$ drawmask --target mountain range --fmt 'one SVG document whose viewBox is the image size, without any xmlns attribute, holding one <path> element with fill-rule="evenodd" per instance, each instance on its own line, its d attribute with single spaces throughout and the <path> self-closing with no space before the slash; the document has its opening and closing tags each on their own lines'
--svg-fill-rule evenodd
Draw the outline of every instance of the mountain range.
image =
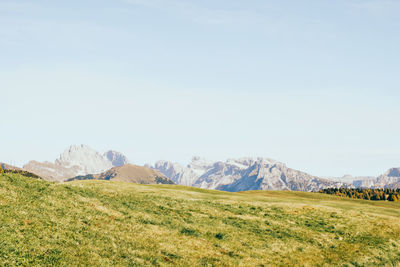
<svg viewBox="0 0 400 267">
<path fill-rule="evenodd" d="M 216 162 L 210 162 L 199 157 L 193 157 L 191 162 L 186 167 L 177 163 L 173 163 L 168 161 L 158 161 L 152 168 L 157 169 L 176 183 L 179 184 L 198 187 L 206 189 L 214 189 L 233 192 L 237 191 L 260 190 L 284 190 L 307 191 L 317 191 L 324 188 L 337 187 L 351 187 L 351 185 L 346 183 L 333 181 L 313 176 L 303 172 L 289 168 L 283 163 L 267 158 L 251 158 L 229 159 L 224 162 L 220 161 Z"/>
<path fill-rule="evenodd" d="M 317 191 L 321 189 L 330 187 L 337 188 L 341 187 L 350 188 L 390 188 L 395 189 L 400 188 L 400 168 L 392 168 L 383 174 L 377 177 L 370 176 L 360 177 L 353 177 L 349 175 L 340 178 L 332 177 L 326 178 L 314 176 L 294 169 L 289 168 L 283 163 L 267 158 L 251 158 L 229 159 L 225 161 L 211 162 L 199 157 L 193 157 L 190 163 L 186 166 L 168 161 L 160 160 L 150 167 L 157 169 L 173 181 L 179 184 L 198 187 L 206 189 L 214 189 L 228 191 L 267 190 Z"/>
<path fill-rule="evenodd" d="M 213 189 L 227 191 L 273 190 L 317 191 L 326 188 L 336 187 L 357 188 L 400 188 L 400 168 L 393 168 L 378 177 L 359 177 L 345 176 L 341 178 L 323 178 L 311 175 L 307 173 L 287 167 L 284 163 L 268 158 L 248 158 L 229 159 L 225 161 L 209 161 L 200 157 L 193 157 L 190 163 L 186 165 L 163 160 L 158 161 L 153 165 L 148 164 L 144 166 L 130 165 L 127 157 L 121 153 L 113 150 L 109 150 L 102 154 L 85 145 L 72 145 L 67 149 L 53 162 L 45 162 L 31 161 L 23 166 L 23 170 L 36 174 L 46 180 L 60 182 L 87 179 L 114 180 L 141 183 L 175 183 L 180 185 L 191 186 L 207 189 Z"/>
</svg>

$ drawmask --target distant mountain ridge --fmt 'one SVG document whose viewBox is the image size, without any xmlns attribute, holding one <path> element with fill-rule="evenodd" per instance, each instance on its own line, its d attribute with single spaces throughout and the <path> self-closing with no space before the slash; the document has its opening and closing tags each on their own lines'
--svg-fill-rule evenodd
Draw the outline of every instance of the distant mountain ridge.
<svg viewBox="0 0 400 267">
<path fill-rule="evenodd" d="M 400 168 L 391 168 L 381 175 L 377 177 L 370 176 L 358 177 L 352 177 L 351 175 L 347 175 L 343 177 L 339 178 L 330 178 L 333 180 L 351 183 L 354 187 L 359 188 L 369 188 L 373 189 L 384 188 L 388 188 L 395 189 L 400 188 Z"/>
<path fill-rule="evenodd" d="M 224 162 L 210 162 L 199 157 L 193 157 L 191 162 L 185 167 L 177 163 L 173 163 L 168 161 L 157 161 L 153 167 L 161 172 L 173 181 L 179 184 L 198 187 L 206 189 L 214 189 L 228 191 L 269 190 L 285 190 L 308 191 L 317 191 L 325 188 L 336 187 L 352 187 L 352 185 L 342 182 L 338 182 L 313 176 L 303 172 L 289 168 L 283 163 L 267 158 L 251 158 L 229 159 Z"/>
<path fill-rule="evenodd" d="M 56 159 L 54 163 L 50 162 L 43 162 L 31 161 L 22 167 L 23 169 L 29 171 L 38 175 L 49 181 L 63 181 L 69 178 L 81 175 L 94 174 L 101 173 L 115 167 L 123 165 L 129 162 L 127 158 L 121 153 L 114 151 L 106 151 L 103 155 L 86 145 L 72 145 L 61 154 L 58 159 Z"/>
<path fill-rule="evenodd" d="M 400 188 L 400 168 L 393 168 L 378 177 L 354 177 L 347 175 L 340 178 L 325 178 L 314 176 L 304 172 L 289 168 L 284 163 L 268 158 L 247 157 L 222 161 L 209 161 L 200 157 L 193 157 L 190 163 L 186 166 L 166 160 L 157 161 L 153 166 L 147 164 L 146 166 L 158 171 L 164 176 L 177 184 L 202 188 L 228 191 L 273 190 L 318 191 L 322 189 L 343 187 L 348 188 Z M 112 179 L 105 174 L 113 168 L 129 164 L 127 157 L 118 151 L 110 150 L 102 154 L 85 145 L 73 145 L 66 149 L 54 162 L 43 162 L 31 161 L 23 166 L 23 170 L 36 174 L 46 180 L 61 182 L 72 179 Z M 127 172 L 146 173 L 134 169 Z M 111 172 L 112 176 L 116 174 Z"/>
<path fill-rule="evenodd" d="M 66 181 L 83 180 L 111 180 L 116 181 L 129 182 L 141 184 L 173 184 L 175 183 L 158 171 L 147 167 L 130 164 L 126 164 L 121 166 L 115 167 L 109 170 L 99 174 L 91 174 L 83 176 L 79 176 L 71 178 Z"/>
</svg>

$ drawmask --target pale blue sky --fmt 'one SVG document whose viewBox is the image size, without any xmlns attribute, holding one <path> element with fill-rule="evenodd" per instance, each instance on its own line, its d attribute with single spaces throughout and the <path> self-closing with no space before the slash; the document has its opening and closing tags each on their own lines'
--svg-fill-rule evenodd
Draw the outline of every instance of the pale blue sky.
<svg viewBox="0 0 400 267">
<path fill-rule="evenodd" d="M 389 168 L 400 166 L 400 0 L 273 1 L 261 0 L 185 0 L 114 0 L 46 1 L 0 0 L 0 84 L 1 138 L 0 161 L 22 165 L 31 159 L 52 160 L 70 144 L 86 144 L 100 151 L 111 148 L 125 153 L 133 163 L 142 164 L 162 159 L 187 163 L 194 154 L 214 160 L 246 156 L 265 156 L 284 162 L 289 166 L 320 176 L 363 175 L 379 175 Z"/>
</svg>

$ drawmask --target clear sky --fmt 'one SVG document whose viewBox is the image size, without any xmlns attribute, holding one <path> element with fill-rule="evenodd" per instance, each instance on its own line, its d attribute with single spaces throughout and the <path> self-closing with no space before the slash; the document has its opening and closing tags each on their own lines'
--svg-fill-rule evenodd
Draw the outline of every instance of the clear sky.
<svg viewBox="0 0 400 267">
<path fill-rule="evenodd" d="M 86 144 L 102 152 L 111 148 L 125 153 L 133 163 L 139 164 L 164 159 L 185 163 L 195 154 L 214 160 L 247 156 L 264 156 L 284 162 L 290 167 L 321 176 L 364 175 L 379 175 L 389 168 L 400 166 L 400 0 L 306 0 L 302 1 L 230 0 L 78 0 L 63 1 L 43 0 L 0 0 L 0 94 L 1 136 L 0 161 L 21 165 L 32 159 L 53 161 L 70 144 Z"/>
</svg>

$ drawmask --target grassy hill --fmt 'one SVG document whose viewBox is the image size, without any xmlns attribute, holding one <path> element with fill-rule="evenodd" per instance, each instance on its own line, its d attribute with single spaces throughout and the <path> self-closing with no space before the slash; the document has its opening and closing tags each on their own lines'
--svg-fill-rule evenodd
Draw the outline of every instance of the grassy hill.
<svg viewBox="0 0 400 267">
<path fill-rule="evenodd" d="M 52 183 L 15 174 L 7 173 L 0 176 L 0 263 L 4 265 L 99 265 L 106 266 L 113 265 L 136 266 L 140 265 L 229 266 L 293 265 L 370 266 L 384 265 L 398 266 L 400 259 L 400 203 L 394 203 L 347 199 L 323 194 L 295 192 L 253 192 L 231 193 L 205 190 L 173 185 L 141 185 L 129 183 L 104 181 L 78 181 L 62 184 Z"/>
</svg>

